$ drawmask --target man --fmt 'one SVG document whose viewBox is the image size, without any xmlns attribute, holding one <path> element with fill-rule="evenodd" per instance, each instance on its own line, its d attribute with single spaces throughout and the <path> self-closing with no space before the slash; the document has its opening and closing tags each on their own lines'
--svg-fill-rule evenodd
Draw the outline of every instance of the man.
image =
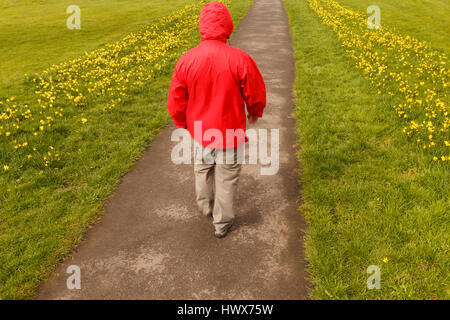
<svg viewBox="0 0 450 320">
<path fill-rule="evenodd" d="M 247 108 L 249 123 L 254 124 L 262 116 L 266 103 L 266 91 L 264 81 L 253 59 L 242 50 L 230 46 L 226 43 L 234 28 L 231 16 L 225 5 L 219 2 L 211 2 L 204 6 L 200 16 L 199 27 L 202 38 L 200 45 L 190 50 L 182 56 L 175 67 L 169 92 L 167 108 L 176 126 L 187 129 L 200 149 L 200 162 L 194 164 L 196 197 L 197 204 L 205 216 L 213 216 L 216 238 L 222 238 L 229 232 L 234 220 L 234 198 L 241 168 L 241 163 L 237 158 L 238 151 L 244 147 L 245 141 L 246 119 L 245 104 Z M 231 151 L 231 161 L 222 161 L 223 151 Z"/>
</svg>

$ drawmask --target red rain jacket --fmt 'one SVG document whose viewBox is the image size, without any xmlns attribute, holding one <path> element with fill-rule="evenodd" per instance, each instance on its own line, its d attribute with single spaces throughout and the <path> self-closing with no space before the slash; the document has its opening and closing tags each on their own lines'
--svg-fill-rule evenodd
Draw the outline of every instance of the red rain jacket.
<svg viewBox="0 0 450 320">
<path fill-rule="evenodd" d="M 190 50 L 182 56 L 175 67 L 169 92 L 167 107 L 176 126 L 180 128 L 187 128 L 193 138 L 202 145 L 211 148 L 225 149 L 240 146 L 245 140 L 246 120 L 245 103 L 249 114 L 261 117 L 266 104 L 266 91 L 264 81 L 253 59 L 246 53 L 240 49 L 227 45 L 227 41 L 233 30 L 233 23 L 230 13 L 224 4 L 217 2 L 211 2 L 204 6 L 200 16 L 199 27 L 202 38 L 200 45 Z M 242 133 L 238 138 L 227 139 L 227 129 L 238 130 Z M 198 129 L 194 130 L 194 121 L 201 121 L 201 131 Z M 204 132 L 209 129 L 211 134 L 216 137 L 204 137 Z M 220 132 L 223 139 L 218 139 L 217 128 Z"/>
</svg>

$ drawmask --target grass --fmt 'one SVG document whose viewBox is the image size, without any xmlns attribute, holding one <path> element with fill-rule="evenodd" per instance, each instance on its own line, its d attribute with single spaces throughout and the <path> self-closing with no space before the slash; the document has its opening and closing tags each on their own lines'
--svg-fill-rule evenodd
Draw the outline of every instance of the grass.
<svg viewBox="0 0 450 320">
<path fill-rule="evenodd" d="M 448 34 L 450 30 L 450 21 L 447 16 L 450 11 L 450 3 L 445 0 L 419 0 L 421 1 L 411 0 L 394 1 L 386 0 L 368 1 L 360 0 L 341 0 L 339 3 L 360 12 L 366 12 L 367 7 L 373 4 L 379 6 L 381 11 L 381 24 L 386 24 L 395 28 L 404 34 L 408 34 L 415 37 L 420 40 L 429 42 L 433 47 L 441 49 L 448 53 L 450 52 L 450 43 L 448 40 Z"/>
<path fill-rule="evenodd" d="M 10 83 L 13 87 L 22 80 L 25 73 L 31 74 L 40 72 L 50 66 L 78 56 L 86 51 L 90 51 L 108 43 L 118 40 L 123 36 L 138 29 L 162 16 L 166 15 L 192 1 L 184 0 L 154 0 L 150 1 L 140 0 L 100 0 L 96 1 L 82 0 L 75 2 L 81 8 L 81 30 L 69 30 L 66 26 L 66 21 L 69 16 L 66 12 L 67 7 L 74 4 L 73 1 L 48 0 L 44 1 L 28 0 L 0 0 L 0 19 L 1 23 L 0 34 L 0 57 L 2 61 L 2 67 L 0 71 L 0 96 L 10 96 L 4 93 Z"/>
<path fill-rule="evenodd" d="M 23 299 L 33 297 L 39 284 L 52 273 L 56 265 L 81 241 L 86 230 L 100 215 L 104 201 L 117 185 L 124 174 L 129 171 L 159 130 L 168 122 L 169 118 L 165 105 L 171 75 L 176 59 L 171 57 L 154 80 L 148 81 L 141 89 L 134 89 L 120 106 L 106 112 L 102 99 L 90 101 L 88 107 L 82 110 L 68 107 L 63 118 L 59 120 L 38 140 L 39 146 L 54 146 L 62 155 L 62 160 L 45 168 L 35 163 L 21 162 L 10 152 L 6 143 L 1 145 L 0 163 L 14 158 L 10 171 L 0 173 L 0 299 Z M 64 61 L 118 39 L 133 31 L 137 31 L 156 16 L 167 15 L 189 1 L 154 1 L 150 3 L 138 0 L 107 1 L 79 1 L 78 5 L 82 8 L 82 29 L 78 31 L 65 30 L 65 7 L 58 1 L 24 1 L 17 4 L 10 1 L 0 1 L 0 12 L 8 18 L 5 29 L 0 29 L 0 41 L 7 39 L 9 48 L 1 47 L 0 58 L 5 62 L 0 78 L 0 99 L 15 95 L 16 99 L 30 104 L 32 109 L 35 98 L 32 85 L 21 77 L 23 73 L 39 72 L 53 64 Z M 232 1 L 230 8 L 236 26 L 246 13 L 251 1 Z M 170 54 L 177 56 L 199 42 L 198 30 L 193 29 L 185 44 Z M 89 120 L 84 126 L 73 120 L 79 118 L 78 111 Z"/>
<path fill-rule="evenodd" d="M 377 95 L 375 89 L 356 68 L 332 30 L 323 24 L 305 0 L 285 0 L 294 42 L 297 76 L 295 86 L 298 124 L 297 128 L 300 150 L 302 194 L 305 203 L 300 209 L 307 219 L 306 252 L 313 289 L 311 297 L 317 299 L 449 299 L 449 293 L 449 217 L 450 208 L 449 191 L 450 171 L 447 163 L 432 163 L 424 152 L 408 139 L 401 131 L 402 124 L 392 108 L 393 96 Z M 440 12 L 435 20 L 425 16 L 421 25 L 417 20 L 423 13 L 414 9 L 420 7 L 417 1 L 406 11 L 400 10 L 405 3 L 381 1 L 382 22 L 388 22 L 402 32 L 411 32 L 411 36 L 423 37 L 445 50 L 445 30 L 441 29 L 442 19 L 449 12 Z M 368 290 L 366 268 L 377 264 L 381 269 L 381 290 Z M 338 1 L 362 9 L 371 4 L 356 0 Z M 422 1 L 432 7 L 446 7 L 443 1 Z M 395 10 L 402 13 L 395 20 Z"/>
</svg>

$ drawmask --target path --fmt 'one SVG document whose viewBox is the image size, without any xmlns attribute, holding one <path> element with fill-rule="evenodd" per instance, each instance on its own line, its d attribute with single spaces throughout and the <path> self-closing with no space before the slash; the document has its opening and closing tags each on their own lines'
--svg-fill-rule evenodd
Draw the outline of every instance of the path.
<svg viewBox="0 0 450 320">
<path fill-rule="evenodd" d="M 273 176 L 260 176 L 260 166 L 244 166 L 239 186 L 236 222 L 231 233 L 224 239 L 214 239 L 212 221 L 201 215 L 196 208 L 194 201 L 193 168 L 187 165 L 175 166 L 171 161 L 170 135 L 174 127 L 170 126 L 164 129 L 132 171 L 124 177 L 123 181 L 106 205 L 104 215 L 99 223 L 88 232 L 86 239 L 72 256 L 58 267 L 54 276 L 40 287 L 38 299 L 306 299 L 306 285 L 302 242 L 304 223 L 298 211 L 298 177 L 296 173 L 295 124 L 293 117 L 292 87 L 294 79 L 294 63 L 287 17 L 281 0 L 256 0 L 234 35 L 231 44 L 246 51 L 255 59 L 265 79 L 268 91 L 268 105 L 263 119 L 255 127 L 280 129 L 280 172 Z M 67 275 L 65 271 L 69 265 L 77 265 L 82 269 L 81 290 L 67 290 L 66 285 Z"/>
</svg>

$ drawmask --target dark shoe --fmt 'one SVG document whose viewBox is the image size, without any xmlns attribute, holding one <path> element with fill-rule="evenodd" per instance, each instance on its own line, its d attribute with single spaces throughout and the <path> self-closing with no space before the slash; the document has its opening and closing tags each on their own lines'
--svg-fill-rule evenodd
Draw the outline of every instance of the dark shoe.
<svg viewBox="0 0 450 320">
<path fill-rule="evenodd" d="M 232 224 L 230 225 L 225 229 L 226 230 L 220 233 L 216 231 L 215 233 L 215 237 L 221 239 L 219 238 L 224 238 L 229 232 L 232 226 Z"/>
<path fill-rule="evenodd" d="M 214 215 L 212 214 L 214 213 L 210 212 L 206 214 L 206 217 L 210 218 Z"/>
</svg>

